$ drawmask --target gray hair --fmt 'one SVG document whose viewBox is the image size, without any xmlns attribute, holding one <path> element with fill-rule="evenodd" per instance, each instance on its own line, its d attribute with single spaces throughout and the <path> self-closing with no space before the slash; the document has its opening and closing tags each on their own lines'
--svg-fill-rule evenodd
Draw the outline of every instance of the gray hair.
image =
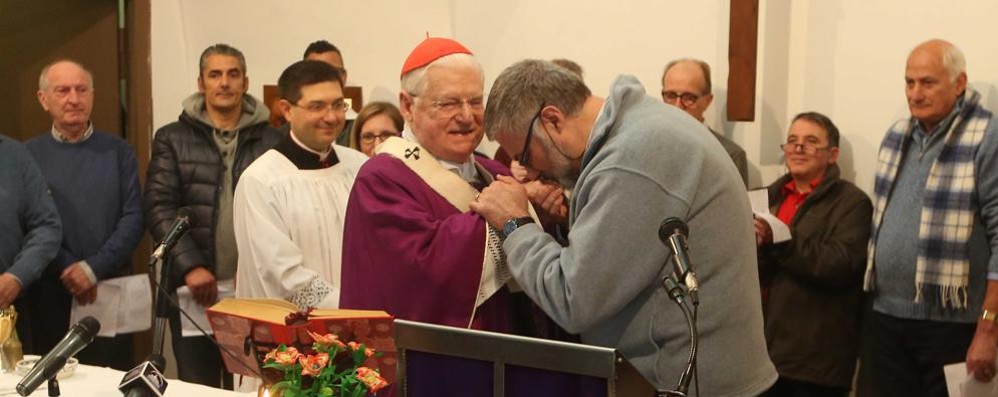
<svg viewBox="0 0 998 397">
<path fill-rule="evenodd" d="M 681 58 L 669 62 L 663 70 L 662 79 L 664 83 L 665 76 L 672 67 L 680 63 L 688 62 L 693 63 L 699 66 L 704 77 L 705 87 L 704 85 L 704 90 L 701 94 L 707 95 L 712 92 L 711 72 L 709 64 L 701 60 L 693 58 Z"/>
<path fill-rule="evenodd" d="M 964 55 L 960 49 L 951 43 L 947 42 L 942 53 L 942 63 L 944 67 L 950 75 L 951 81 L 955 82 L 961 74 L 966 73 L 966 61 Z"/>
<path fill-rule="evenodd" d="M 51 67 L 57 64 L 65 62 L 73 64 L 80 68 L 84 73 L 88 79 L 90 88 L 93 88 L 93 73 L 90 71 L 80 63 L 74 60 L 64 58 L 52 62 L 46 65 L 41 71 L 39 77 L 39 90 L 43 91 L 47 90 L 49 86 L 48 73 Z"/>
<path fill-rule="evenodd" d="M 554 106 L 561 110 L 568 118 L 580 112 L 591 92 L 579 76 L 564 68 L 547 61 L 529 59 L 518 62 L 504 70 L 498 77 L 492 86 L 484 118 L 484 128 L 489 138 L 495 140 L 497 133 L 525 135 L 534 114 L 543 106 Z"/>
<path fill-rule="evenodd" d="M 411 95 L 421 95 L 426 89 L 427 82 L 425 78 L 426 73 L 430 68 L 440 66 L 467 66 L 475 68 L 481 78 L 483 88 L 485 75 L 482 66 L 473 55 L 464 53 L 456 53 L 441 57 L 422 67 L 413 70 L 401 77 L 401 89 L 405 92 Z"/>
<path fill-rule="evenodd" d="M 204 70 L 205 70 L 208 57 L 215 55 L 222 55 L 234 57 L 238 59 L 240 68 L 244 76 L 247 72 L 246 61 L 242 52 L 231 46 L 223 43 L 219 43 L 206 48 L 201 55 L 199 61 L 199 75 L 203 74 Z"/>
</svg>

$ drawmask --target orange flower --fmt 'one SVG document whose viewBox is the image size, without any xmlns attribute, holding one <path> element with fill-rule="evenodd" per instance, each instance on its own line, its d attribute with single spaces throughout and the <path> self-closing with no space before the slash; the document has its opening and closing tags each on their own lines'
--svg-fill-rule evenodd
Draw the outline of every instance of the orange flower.
<svg viewBox="0 0 998 397">
<path fill-rule="evenodd" d="M 325 353 L 318 353 L 320 354 L 299 357 L 299 361 L 302 366 L 302 375 L 317 376 L 327 364 L 329 360 L 329 355 Z"/>
<path fill-rule="evenodd" d="M 370 348 L 352 341 L 348 343 L 349 348 L 354 351 L 358 351 L 364 348 L 364 353 L 365 357 L 371 357 L 375 354 L 375 350 L 371 348 Z"/>
<path fill-rule="evenodd" d="M 337 335 L 329 333 L 322 335 L 308 331 L 307 332 L 313 339 L 315 343 L 327 349 L 336 346 L 342 348 L 346 346 L 339 340 Z"/>
<path fill-rule="evenodd" d="M 366 385 L 370 392 L 375 393 L 389 384 L 384 378 L 382 378 L 378 372 L 367 367 L 358 367 L 356 370 L 357 375 L 356 375 L 359 380 Z"/>
<path fill-rule="evenodd" d="M 271 350 L 265 357 L 265 361 L 272 360 L 281 365 L 291 365 L 295 363 L 301 355 L 295 347 L 288 347 L 281 351 L 278 349 Z"/>
</svg>

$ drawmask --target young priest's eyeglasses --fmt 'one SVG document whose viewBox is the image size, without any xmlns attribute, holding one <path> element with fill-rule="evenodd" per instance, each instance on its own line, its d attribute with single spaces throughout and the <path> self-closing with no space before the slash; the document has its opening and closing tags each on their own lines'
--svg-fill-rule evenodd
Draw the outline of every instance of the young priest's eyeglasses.
<svg viewBox="0 0 998 397">
<path fill-rule="evenodd" d="M 350 106 L 344 101 L 340 100 L 332 103 L 320 102 L 321 101 L 307 103 L 303 105 L 291 102 L 288 102 L 293 106 L 301 108 L 310 113 L 316 114 L 320 113 L 324 115 L 331 111 L 337 113 L 345 113 Z"/>
<path fill-rule="evenodd" d="M 540 108 L 529 124 L 523 149 L 520 156 L 519 161 L 520 165 L 525 167 L 529 166 L 530 156 L 530 146 L 534 129 L 534 125 L 539 118 L 543 109 L 546 105 L 542 104 Z"/>
</svg>

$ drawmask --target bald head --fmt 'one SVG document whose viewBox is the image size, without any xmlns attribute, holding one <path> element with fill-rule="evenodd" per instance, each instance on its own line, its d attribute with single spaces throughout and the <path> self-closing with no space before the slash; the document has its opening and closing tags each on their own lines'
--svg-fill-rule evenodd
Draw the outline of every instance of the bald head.
<svg viewBox="0 0 998 397">
<path fill-rule="evenodd" d="M 945 40 L 939 39 L 933 39 L 922 43 L 915 47 L 909 55 L 909 62 L 913 56 L 925 56 L 937 59 L 947 71 L 951 80 L 954 81 L 962 74 L 966 74 L 966 60 L 961 50 L 953 44 Z"/>
<path fill-rule="evenodd" d="M 930 133 L 951 111 L 966 88 L 967 82 L 965 59 L 961 51 L 953 44 L 943 40 L 935 39 L 924 42 L 913 49 L 907 59 L 905 73 L 906 95 L 912 116 L 922 124 L 923 129 Z"/>
<path fill-rule="evenodd" d="M 711 91 L 710 68 L 705 62 L 694 59 L 685 58 L 670 62 L 664 70 L 662 80 L 662 97 L 665 102 L 680 108 L 703 123 L 704 118 L 703 114 L 711 104 L 713 98 Z"/>
<path fill-rule="evenodd" d="M 58 73 L 62 73 L 66 72 L 73 73 L 83 73 L 92 89 L 93 83 L 93 78 L 91 72 L 77 62 L 69 59 L 63 59 L 51 63 L 45 66 L 42 70 L 39 77 L 39 90 L 42 91 L 46 90 L 49 86 L 49 75 L 53 70 Z"/>
</svg>

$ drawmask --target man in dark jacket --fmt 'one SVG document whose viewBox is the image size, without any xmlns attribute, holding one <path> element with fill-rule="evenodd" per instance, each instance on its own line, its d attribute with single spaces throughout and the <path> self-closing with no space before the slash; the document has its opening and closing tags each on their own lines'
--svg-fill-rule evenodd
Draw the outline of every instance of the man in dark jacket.
<svg viewBox="0 0 998 397">
<path fill-rule="evenodd" d="M 852 183 L 841 179 L 837 164 L 839 133 L 832 121 L 820 113 L 810 112 L 795 116 L 783 148 L 789 172 L 768 187 L 771 210 L 791 230 L 790 240 L 774 244 L 771 226 L 759 217 L 755 219 L 761 281 L 769 286 L 769 295 L 764 309 L 766 338 L 770 356 L 780 376 L 768 396 L 845 396 L 851 384 L 858 352 L 862 277 L 866 259 L 866 246 L 869 237 L 872 206 L 868 197 Z"/>
<path fill-rule="evenodd" d="M 183 102 L 183 110 L 178 121 L 160 128 L 155 135 L 144 195 L 144 208 L 153 240 L 158 241 L 165 236 L 181 207 L 191 207 L 200 222 L 180 239 L 168 257 L 172 265 L 172 274 L 165 278 L 169 290 L 186 285 L 200 306 L 208 307 L 217 300 L 217 280 L 234 279 L 237 260 L 237 253 L 233 227 L 232 202 L 235 186 L 243 170 L 259 156 L 279 141 L 282 134 L 266 125 L 270 113 L 260 101 L 246 94 L 248 82 L 244 55 L 238 50 L 225 44 L 215 44 L 202 53 L 199 64 L 198 91 Z M 181 380 L 218 387 L 223 379 L 222 362 L 218 349 L 206 337 L 182 337 L 179 313 L 172 312 L 170 322 L 174 351 L 178 364 L 178 373 Z"/>
</svg>

